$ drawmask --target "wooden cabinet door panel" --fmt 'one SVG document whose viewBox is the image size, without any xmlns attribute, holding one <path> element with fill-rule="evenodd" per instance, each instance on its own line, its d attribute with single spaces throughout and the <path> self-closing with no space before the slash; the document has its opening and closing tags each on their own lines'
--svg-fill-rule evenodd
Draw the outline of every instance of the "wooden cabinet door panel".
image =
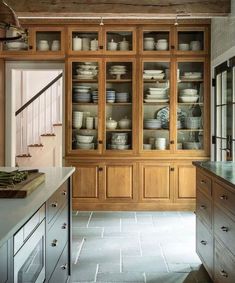
<svg viewBox="0 0 235 283">
<path fill-rule="evenodd" d="M 73 175 L 73 197 L 76 198 L 98 198 L 99 191 L 99 187 L 98 172 L 99 169 L 97 165 L 80 165 L 82 166 L 77 166 L 76 169 L 75 173 Z"/>
<path fill-rule="evenodd" d="M 164 198 L 168 199 L 170 196 L 170 167 L 167 163 L 167 165 L 144 165 L 142 170 L 143 186 L 143 198 L 146 199 L 160 198 Z"/>
<path fill-rule="evenodd" d="M 133 198 L 133 165 L 107 165 L 106 168 L 106 198 Z"/>
<path fill-rule="evenodd" d="M 178 180 L 177 184 L 178 192 L 178 198 L 195 198 L 196 196 L 196 170 L 194 166 L 192 165 L 186 165 L 182 164 L 184 165 L 178 165 L 177 169 L 178 171 Z"/>
</svg>

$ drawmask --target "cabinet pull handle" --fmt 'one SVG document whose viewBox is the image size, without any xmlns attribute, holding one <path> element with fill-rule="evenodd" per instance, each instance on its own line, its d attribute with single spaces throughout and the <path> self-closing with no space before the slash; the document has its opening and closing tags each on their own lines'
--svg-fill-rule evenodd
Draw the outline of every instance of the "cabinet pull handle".
<svg viewBox="0 0 235 283">
<path fill-rule="evenodd" d="M 50 205 L 55 208 L 59 205 L 57 204 L 59 203 L 55 202 Z"/>
<path fill-rule="evenodd" d="M 61 266 L 62 271 L 63 270 L 66 270 L 67 268 L 67 264 L 65 264 Z"/>
<path fill-rule="evenodd" d="M 199 242 L 203 245 L 207 245 L 207 241 L 206 241 L 203 240 Z"/>
<path fill-rule="evenodd" d="M 53 240 L 53 242 L 51 244 L 52 247 L 56 247 L 58 244 L 58 240 L 54 239 L 56 240 Z"/>
<path fill-rule="evenodd" d="M 220 275 L 224 277 L 228 277 L 228 275 L 224 270 L 220 270 Z"/>
<path fill-rule="evenodd" d="M 64 223 L 61 228 L 64 229 L 68 228 L 67 227 L 67 225 L 68 224 Z"/>
<path fill-rule="evenodd" d="M 229 228 L 225 226 L 222 226 L 221 229 L 222 231 L 227 232 L 229 231 Z"/>
<path fill-rule="evenodd" d="M 100 171 L 103 171 L 103 168 L 101 167 L 99 167 L 98 170 L 98 171 L 102 172 Z"/>
<path fill-rule="evenodd" d="M 205 180 L 201 180 L 200 183 L 202 184 L 206 184 L 206 181 Z"/>
<path fill-rule="evenodd" d="M 171 45 L 171 49 L 173 49 L 174 51 L 175 47 L 174 45 L 173 45 Z"/>
<path fill-rule="evenodd" d="M 103 144 L 103 141 L 101 140 L 98 141 L 99 144 Z"/>
<path fill-rule="evenodd" d="M 100 48 L 102 51 L 103 47 L 104 46 L 99 46 L 99 50 Z"/>
<path fill-rule="evenodd" d="M 174 171 L 174 167 L 173 167 L 169 169 L 171 170 L 169 171 Z"/>
<path fill-rule="evenodd" d="M 174 144 L 174 140 L 172 140 L 171 139 L 170 144 Z"/>
<path fill-rule="evenodd" d="M 67 191 L 63 190 L 62 193 L 62 195 L 66 196 L 67 195 Z"/>
<path fill-rule="evenodd" d="M 228 200 L 228 196 L 226 195 L 221 195 L 220 198 L 222 200 Z"/>
<path fill-rule="evenodd" d="M 201 205 L 200 208 L 202 209 L 206 209 L 206 206 L 205 205 Z"/>
</svg>

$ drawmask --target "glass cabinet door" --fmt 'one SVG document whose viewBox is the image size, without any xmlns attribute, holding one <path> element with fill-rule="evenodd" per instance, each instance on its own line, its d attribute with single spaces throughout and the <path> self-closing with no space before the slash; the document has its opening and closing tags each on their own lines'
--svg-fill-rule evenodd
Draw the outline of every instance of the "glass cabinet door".
<svg viewBox="0 0 235 283">
<path fill-rule="evenodd" d="M 133 79 L 133 70 L 134 66 L 132 61 L 119 61 L 110 59 L 109 61 L 106 61 L 106 78 L 105 101 L 106 106 L 105 109 L 105 150 L 114 152 L 115 151 L 121 152 L 125 152 L 133 149 L 133 104 L 135 99 L 134 96 L 134 91 L 132 77 Z"/>
<path fill-rule="evenodd" d="M 44 53 L 47 52 L 51 52 L 53 53 L 58 52 L 63 52 L 64 50 L 64 30 L 60 28 L 53 28 L 47 29 L 39 28 L 35 28 L 35 34 L 34 38 L 35 42 L 34 43 L 34 47 L 35 51 Z"/>
<path fill-rule="evenodd" d="M 72 105 L 71 114 L 71 147 L 73 151 L 92 152 L 99 151 L 99 127 L 100 129 L 99 120 L 99 107 L 100 95 L 99 80 L 101 65 L 100 61 L 96 59 L 85 59 L 71 62 L 72 79 L 71 92 L 71 101 Z"/>
<path fill-rule="evenodd" d="M 170 98 L 170 62 L 158 61 L 152 60 L 142 62 L 143 78 L 143 84 L 142 91 L 143 95 L 142 120 L 143 133 L 142 142 L 142 150 L 147 151 L 152 150 L 165 151 L 170 149 L 170 119 L 171 115 Z"/>
<path fill-rule="evenodd" d="M 203 150 L 205 137 L 204 136 L 204 103 L 205 99 L 204 88 L 204 62 L 185 61 L 187 62 L 178 62 L 177 76 L 178 81 L 177 98 L 177 120 L 176 124 L 177 132 L 177 150 Z"/>
</svg>

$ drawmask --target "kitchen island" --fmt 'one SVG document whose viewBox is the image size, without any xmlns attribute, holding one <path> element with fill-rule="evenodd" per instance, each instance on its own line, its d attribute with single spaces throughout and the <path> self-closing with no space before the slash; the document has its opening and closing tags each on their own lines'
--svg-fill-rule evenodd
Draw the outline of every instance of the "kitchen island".
<svg viewBox="0 0 235 283">
<path fill-rule="evenodd" d="M 208 272 L 215 283 L 235 283 L 235 272 L 234 268 L 235 264 L 235 183 L 235 162 L 194 162 L 194 164 L 197 168 L 196 177 L 196 214 L 197 218 L 196 225 L 196 249 L 199 256 Z"/>
<path fill-rule="evenodd" d="M 71 176 L 75 169 L 71 167 L 63 168 L 40 168 L 39 172 L 45 172 L 45 182 L 38 186 L 38 188 L 28 196 L 22 199 L 0 199 L 0 275 L 1 273 L 0 283 L 5 282 L 18 282 L 18 277 L 23 276 L 25 283 L 29 276 L 37 276 L 46 280 L 46 282 L 52 282 L 58 278 L 66 278 L 70 275 L 70 239 L 71 235 L 70 231 L 71 205 Z M 34 257 L 38 262 L 33 262 L 34 267 L 37 263 L 41 273 L 36 270 L 34 275 L 29 273 L 34 271 L 32 269 L 27 275 L 25 271 L 30 259 Z M 33 237 L 37 238 L 40 234 L 41 236 L 38 240 L 39 245 L 34 247 L 30 242 Z M 0 171 L 10 171 L 17 168 L 12 168 L 0 167 Z M 66 262 L 60 266 L 60 260 Z M 24 258 L 22 256 L 28 253 L 28 256 Z M 59 264 L 60 270 L 56 271 Z M 18 269 L 18 274 L 15 273 Z"/>
</svg>

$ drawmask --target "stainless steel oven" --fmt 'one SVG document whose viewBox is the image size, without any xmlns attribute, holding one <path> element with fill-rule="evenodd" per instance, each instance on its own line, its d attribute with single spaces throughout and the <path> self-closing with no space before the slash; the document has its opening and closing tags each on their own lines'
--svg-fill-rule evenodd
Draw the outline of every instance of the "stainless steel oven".
<svg viewBox="0 0 235 283">
<path fill-rule="evenodd" d="M 40 283 L 44 282 L 45 278 L 45 207 L 43 206 L 17 233 L 14 237 L 14 283 Z"/>
</svg>

